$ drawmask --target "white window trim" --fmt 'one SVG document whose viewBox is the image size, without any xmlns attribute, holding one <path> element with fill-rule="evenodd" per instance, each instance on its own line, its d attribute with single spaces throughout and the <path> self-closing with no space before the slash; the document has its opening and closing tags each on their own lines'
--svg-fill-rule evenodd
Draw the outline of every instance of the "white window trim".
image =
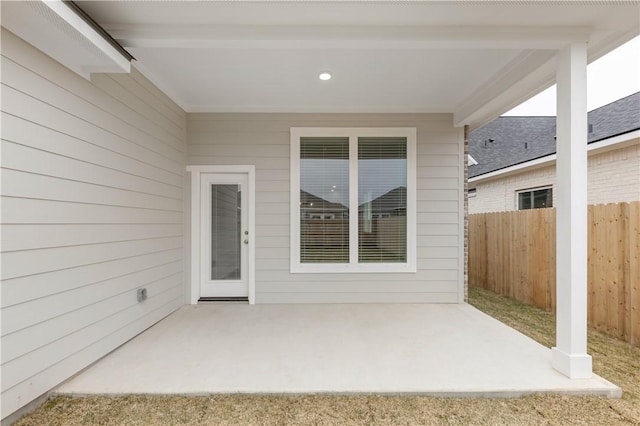
<svg viewBox="0 0 640 426">
<path fill-rule="evenodd" d="M 417 176 L 416 167 L 416 150 L 417 132 L 416 128 L 296 128 L 290 128 L 291 193 L 290 198 L 290 273 L 416 273 L 416 250 L 417 212 L 416 189 Z M 350 253 L 350 262 L 337 264 L 300 264 L 300 214 L 299 210 L 300 200 L 300 137 L 349 137 L 349 144 L 350 211 L 357 211 L 358 205 L 358 154 L 357 143 L 358 137 L 406 137 L 407 141 L 407 263 L 358 263 L 358 221 L 353 219 L 354 215 L 350 214 L 349 229 Z"/>
<path fill-rule="evenodd" d="M 519 208 L 519 194 L 522 193 L 531 192 L 540 190 L 551 189 L 553 192 L 553 185 L 546 185 L 544 186 L 536 187 L 525 189 L 516 190 L 514 202 L 516 211 L 522 211 Z M 523 210 L 531 210 L 529 209 L 521 209 Z M 552 203 L 552 208 L 553 206 L 553 201 Z"/>
</svg>

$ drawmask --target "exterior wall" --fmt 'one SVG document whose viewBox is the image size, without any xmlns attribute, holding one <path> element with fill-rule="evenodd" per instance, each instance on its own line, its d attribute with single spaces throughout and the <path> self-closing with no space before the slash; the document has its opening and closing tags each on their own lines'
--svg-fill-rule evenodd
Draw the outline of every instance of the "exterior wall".
<svg viewBox="0 0 640 426">
<path fill-rule="evenodd" d="M 640 143 L 624 148 L 597 154 L 589 158 L 588 177 L 588 204 L 602 204 L 616 202 L 640 201 Z"/>
<path fill-rule="evenodd" d="M 135 70 L 129 75 L 96 75 L 92 82 L 85 80 L 4 29 L 2 33 L 2 359 L 2 417 L 13 413 L 184 304 L 183 204 L 185 153 L 185 113 Z M 139 304 L 136 299 L 136 289 L 146 286 L 149 299 Z"/>
<path fill-rule="evenodd" d="M 588 165 L 588 204 L 601 204 L 634 201 L 640 200 L 640 144 L 636 144 L 600 153 L 589 154 Z M 469 210 L 471 214 L 478 213 L 517 210 L 516 191 L 543 186 L 553 186 L 553 205 L 556 206 L 556 188 L 555 165 L 525 171 L 507 176 L 469 184 L 477 189 L 475 196 L 469 198 Z"/>
<path fill-rule="evenodd" d="M 464 277 L 462 267 L 463 221 L 463 131 L 452 127 L 450 115 L 428 114 L 187 114 L 188 165 L 256 165 L 256 303 L 391 302 L 429 302 L 458 303 Z M 294 274 L 290 274 L 290 228 L 289 224 L 290 180 L 290 127 L 418 127 L 417 191 L 418 273 Z"/>
<path fill-rule="evenodd" d="M 493 179 L 485 182 L 475 183 L 470 183 L 470 187 L 476 187 L 476 195 L 469 198 L 469 210 L 470 214 L 486 212 L 511 211 L 517 209 L 517 204 L 516 191 L 524 189 L 553 185 L 555 188 L 555 166 L 548 166 L 542 168 L 531 170 L 501 178 Z M 553 191 L 553 205 L 556 206 L 556 191 Z"/>
</svg>

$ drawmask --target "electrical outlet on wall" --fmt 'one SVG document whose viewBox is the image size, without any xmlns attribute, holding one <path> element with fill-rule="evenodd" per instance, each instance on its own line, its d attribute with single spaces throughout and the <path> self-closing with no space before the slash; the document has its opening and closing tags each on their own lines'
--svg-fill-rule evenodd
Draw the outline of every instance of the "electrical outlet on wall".
<svg viewBox="0 0 640 426">
<path fill-rule="evenodd" d="M 140 302 L 141 302 L 147 299 L 147 289 L 145 288 L 141 288 L 137 290 L 137 301 Z"/>
</svg>

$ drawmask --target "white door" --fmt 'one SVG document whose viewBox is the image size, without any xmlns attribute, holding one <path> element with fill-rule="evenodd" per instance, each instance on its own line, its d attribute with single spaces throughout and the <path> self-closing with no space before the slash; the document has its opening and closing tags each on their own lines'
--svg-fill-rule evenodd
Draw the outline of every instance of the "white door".
<svg viewBox="0 0 640 426">
<path fill-rule="evenodd" d="M 248 220 L 249 216 L 248 189 L 248 177 L 246 173 L 202 173 L 201 178 L 201 249 L 200 298 L 222 298 L 243 299 L 248 297 L 249 245 L 249 233 Z"/>
</svg>

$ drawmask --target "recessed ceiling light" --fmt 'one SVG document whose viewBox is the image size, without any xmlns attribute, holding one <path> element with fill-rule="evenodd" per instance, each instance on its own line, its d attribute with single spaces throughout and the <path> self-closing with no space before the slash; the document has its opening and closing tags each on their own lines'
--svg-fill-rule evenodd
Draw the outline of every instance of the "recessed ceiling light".
<svg viewBox="0 0 640 426">
<path fill-rule="evenodd" d="M 331 79 L 332 78 L 332 74 L 329 72 L 321 72 L 318 77 L 321 80 L 326 81 Z"/>
</svg>

